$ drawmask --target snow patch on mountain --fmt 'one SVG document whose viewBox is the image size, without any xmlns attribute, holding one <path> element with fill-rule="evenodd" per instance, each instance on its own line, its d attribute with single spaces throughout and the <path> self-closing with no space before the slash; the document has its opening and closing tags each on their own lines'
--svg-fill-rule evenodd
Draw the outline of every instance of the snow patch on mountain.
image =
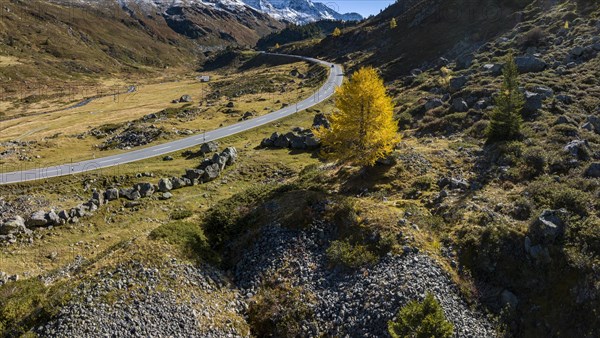
<svg viewBox="0 0 600 338">
<path fill-rule="evenodd" d="M 363 20 L 362 15 L 355 13 L 341 14 L 322 3 L 316 2 L 309 0 L 241 0 L 249 6 L 267 14 L 279 20 L 283 20 L 295 23 L 300 24 L 321 20 L 343 20 L 347 21 L 354 20 Z"/>
</svg>

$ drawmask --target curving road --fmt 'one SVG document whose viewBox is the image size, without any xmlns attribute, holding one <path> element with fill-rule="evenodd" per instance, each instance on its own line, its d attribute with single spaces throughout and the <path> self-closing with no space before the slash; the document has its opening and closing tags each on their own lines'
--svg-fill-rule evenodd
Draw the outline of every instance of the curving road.
<svg viewBox="0 0 600 338">
<path fill-rule="evenodd" d="M 270 123 L 321 103 L 333 95 L 336 87 L 341 85 L 343 80 L 343 72 L 341 66 L 313 58 L 298 56 L 286 55 L 295 58 L 324 65 L 330 68 L 330 73 L 324 85 L 310 97 L 302 101 L 271 113 L 214 130 L 167 143 L 106 157 L 49 167 L 5 173 L 0 173 L 0 185 L 5 184 L 17 183 L 77 174 L 95 170 L 117 166 L 122 164 L 134 162 L 197 146 L 205 142 L 213 141 L 252 129 Z M 275 53 L 267 53 L 271 55 L 285 55 Z"/>
</svg>

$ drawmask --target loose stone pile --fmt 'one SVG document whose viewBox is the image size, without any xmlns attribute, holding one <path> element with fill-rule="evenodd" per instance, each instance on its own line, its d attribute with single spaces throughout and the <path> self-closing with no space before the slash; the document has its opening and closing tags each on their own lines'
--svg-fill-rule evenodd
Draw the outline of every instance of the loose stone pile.
<svg viewBox="0 0 600 338">
<path fill-rule="evenodd" d="M 389 255 L 369 269 L 349 273 L 329 268 L 325 251 L 334 231 L 327 224 L 316 222 L 309 231 L 285 229 L 276 224 L 264 227 L 255 243 L 245 254 L 235 269 L 235 279 L 244 294 L 250 299 L 257 293 L 263 282 L 277 272 L 278 280 L 287 280 L 294 285 L 301 285 L 306 292 L 311 292 L 315 297 L 317 303 L 311 305 L 314 311 L 314 320 L 302 323 L 303 336 L 379 337 L 387 335 L 387 322 L 393 318 L 401 307 L 411 300 L 422 299 L 427 291 L 432 292 L 440 302 L 448 319 L 454 323 L 456 337 L 495 337 L 494 328 L 485 316 L 469 307 L 461 297 L 458 288 L 443 269 L 428 256 L 416 253 L 417 250 L 408 250 L 402 255 Z"/>
<path fill-rule="evenodd" d="M 220 273 L 209 266 L 196 267 L 179 263 L 174 259 L 157 268 L 145 266 L 137 261 L 120 265 L 112 271 L 102 271 L 73 290 L 70 301 L 52 321 L 37 328 L 36 333 L 43 337 L 112 337 L 133 336 L 156 337 L 233 337 L 248 336 L 248 329 L 241 314 L 246 308 L 241 295 L 232 289 Z"/>
</svg>

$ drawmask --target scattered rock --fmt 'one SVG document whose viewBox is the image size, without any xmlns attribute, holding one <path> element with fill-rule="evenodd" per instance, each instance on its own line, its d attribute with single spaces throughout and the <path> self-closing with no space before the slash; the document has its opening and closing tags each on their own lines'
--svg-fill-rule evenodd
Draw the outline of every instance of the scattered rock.
<svg viewBox="0 0 600 338">
<path fill-rule="evenodd" d="M 188 103 L 193 101 L 191 96 L 189 95 L 184 95 L 180 97 L 179 102 L 182 103 Z"/>
<path fill-rule="evenodd" d="M 535 113 L 539 111 L 542 107 L 544 98 L 543 95 L 536 93 L 528 91 L 525 91 L 525 103 L 523 107 L 523 111 L 527 113 Z"/>
<path fill-rule="evenodd" d="M 25 222 L 22 217 L 18 216 L 13 216 L 15 217 L 10 218 L 0 225 L 0 235 L 6 235 L 18 233 L 25 233 L 29 230 L 26 227 Z"/>
<path fill-rule="evenodd" d="M 207 166 L 204 170 L 204 174 L 202 178 L 203 182 L 209 182 L 214 180 L 219 177 L 220 173 L 220 167 L 218 163 L 214 163 L 211 165 Z"/>
<path fill-rule="evenodd" d="M 502 74 L 503 66 L 502 64 L 486 64 L 482 67 L 484 71 L 489 73 L 493 76 L 498 76 Z"/>
<path fill-rule="evenodd" d="M 119 194 L 121 198 L 125 198 L 131 201 L 137 200 L 141 198 L 141 196 L 138 190 L 134 188 L 129 188 L 127 189 L 120 189 Z"/>
<path fill-rule="evenodd" d="M 173 197 L 172 193 L 168 192 L 164 192 L 166 193 L 162 193 L 159 199 L 162 200 L 168 200 L 172 198 Z"/>
<path fill-rule="evenodd" d="M 49 223 L 47 219 L 46 220 L 46 215 L 44 211 L 39 211 L 34 213 L 33 213 L 26 222 L 27 227 L 31 228 L 34 227 L 41 227 L 45 226 Z"/>
<path fill-rule="evenodd" d="M 432 98 L 434 99 L 431 99 L 426 102 L 424 108 L 425 106 L 426 111 L 434 109 L 438 107 L 443 106 L 443 102 L 441 99 L 437 98 Z"/>
<path fill-rule="evenodd" d="M 455 98 L 452 103 L 453 110 L 456 112 L 467 112 L 469 108 L 468 105 L 464 99 L 460 98 Z"/>
<path fill-rule="evenodd" d="M 172 181 L 170 179 L 164 178 L 159 179 L 158 188 L 159 191 L 164 193 L 168 192 L 173 189 Z"/>
<path fill-rule="evenodd" d="M 517 68 L 520 73 L 539 72 L 544 70 L 549 66 L 544 61 L 538 58 L 531 56 L 521 56 L 515 58 L 515 62 L 517 66 Z"/>
<path fill-rule="evenodd" d="M 209 142 L 207 142 L 202 144 L 200 148 L 200 153 L 204 154 L 213 153 L 218 151 L 218 143 L 213 141 Z"/>
<path fill-rule="evenodd" d="M 331 127 L 330 122 L 325 115 L 326 114 L 321 113 L 317 113 L 314 118 L 313 121 L 312 127 L 316 129 L 320 128 L 321 127 L 328 129 L 332 128 Z"/>
<path fill-rule="evenodd" d="M 115 188 L 109 188 L 111 189 L 107 189 L 105 193 L 105 199 L 108 201 L 112 201 L 116 200 L 120 198 L 119 190 Z"/>
<path fill-rule="evenodd" d="M 165 156 L 164 158 L 163 156 L 163 161 L 172 161 L 175 159 L 171 156 Z"/>
<path fill-rule="evenodd" d="M 563 150 L 575 158 L 579 160 L 587 160 L 589 157 L 588 149 L 589 147 L 588 142 L 585 140 L 573 140 L 566 145 Z"/>
<path fill-rule="evenodd" d="M 600 162 L 594 162 L 589 165 L 585 172 L 585 176 L 587 177 L 594 178 L 600 178 Z"/>
<path fill-rule="evenodd" d="M 471 67 L 474 58 L 473 54 L 466 54 L 459 56 L 456 61 L 456 66 L 457 70 L 467 69 L 467 68 Z"/>
<path fill-rule="evenodd" d="M 457 76 L 459 77 L 454 77 L 450 80 L 449 87 L 449 88 L 451 92 L 455 92 L 460 90 L 465 86 L 468 81 L 468 77 L 464 76 Z"/>
<path fill-rule="evenodd" d="M 134 189 L 139 192 L 139 193 L 142 198 L 146 198 L 152 196 L 154 193 L 155 189 L 153 184 L 149 183 L 138 183 L 140 184 L 136 184 Z"/>
<path fill-rule="evenodd" d="M 563 235 L 566 225 L 564 221 L 568 215 L 567 211 L 564 209 L 560 209 L 558 210 L 544 210 L 538 218 L 534 223 L 534 231 L 541 239 L 545 241 L 552 242 L 558 238 Z"/>
</svg>

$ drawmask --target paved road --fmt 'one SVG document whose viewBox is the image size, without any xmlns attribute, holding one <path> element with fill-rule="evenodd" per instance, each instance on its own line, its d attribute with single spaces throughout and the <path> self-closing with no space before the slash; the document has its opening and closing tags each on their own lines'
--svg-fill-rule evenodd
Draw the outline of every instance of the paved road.
<svg viewBox="0 0 600 338">
<path fill-rule="evenodd" d="M 341 85 L 343 80 L 343 72 L 341 66 L 316 59 L 298 56 L 292 56 L 296 58 L 322 64 L 331 69 L 327 80 L 323 86 L 309 98 L 268 114 L 221 128 L 167 143 L 106 157 L 49 167 L 6 173 L 0 173 L 0 185 L 23 182 L 76 174 L 99 169 L 112 167 L 163 155 L 199 145 L 205 142 L 217 140 L 226 137 L 258 127 L 294 114 L 299 111 L 312 107 L 324 101 L 333 95 L 336 87 Z M 283 55 L 271 53 L 271 55 Z"/>
</svg>

